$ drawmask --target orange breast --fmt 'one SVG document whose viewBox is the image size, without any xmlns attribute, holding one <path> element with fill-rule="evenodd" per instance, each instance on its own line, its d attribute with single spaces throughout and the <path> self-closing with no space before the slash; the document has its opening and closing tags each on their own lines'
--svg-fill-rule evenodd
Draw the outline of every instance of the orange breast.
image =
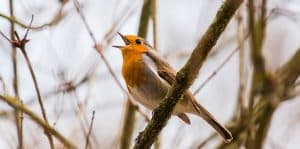
<svg viewBox="0 0 300 149">
<path fill-rule="evenodd" d="M 123 60 L 122 73 L 127 85 L 128 85 L 131 87 L 139 86 L 140 84 L 144 83 L 147 75 L 143 73 L 147 73 L 144 70 L 146 65 L 143 60 L 141 54 L 132 54 L 128 55 L 126 54 L 124 55 L 123 56 Z"/>
</svg>

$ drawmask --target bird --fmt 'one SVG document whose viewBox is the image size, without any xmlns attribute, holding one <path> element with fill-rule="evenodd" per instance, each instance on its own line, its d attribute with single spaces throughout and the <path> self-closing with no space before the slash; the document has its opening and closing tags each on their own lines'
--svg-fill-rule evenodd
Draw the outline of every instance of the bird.
<svg viewBox="0 0 300 149">
<path fill-rule="evenodd" d="M 118 32 L 119 36 L 121 37 L 125 44 L 124 46 L 114 45 L 113 47 L 120 49 L 122 56 L 123 60 L 122 69 L 122 75 L 124 79 L 129 93 L 134 99 L 145 107 L 151 110 L 157 108 L 166 95 L 172 84 L 174 83 L 176 74 L 176 70 L 162 57 L 155 50 L 144 38 L 134 35 L 124 35 Z M 175 115 L 187 124 L 191 124 L 190 120 L 187 113 L 193 114 L 202 118 L 212 127 L 215 129 L 218 134 L 222 137 L 225 142 L 230 142 L 233 138 L 231 133 L 219 122 L 216 119 L 206 108 L 196 101 L 196 99 L 193 95 L 190 90 L 186 90 L 184 94 L 182 99 L 179 100 L 174 109 L 172 115 Z"/>
</svg>

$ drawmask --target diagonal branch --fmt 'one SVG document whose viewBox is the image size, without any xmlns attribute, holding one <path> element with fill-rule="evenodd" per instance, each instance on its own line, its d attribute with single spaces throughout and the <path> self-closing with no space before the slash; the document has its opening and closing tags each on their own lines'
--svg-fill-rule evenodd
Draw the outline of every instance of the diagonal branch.
<svg viewBox="0 0 300 149">
<path fill-rule="evenodd" d="M 295 82 L 299 76 L 300 72 L 300 66 L 299 68 L 300 62 L 300 48 L 299 48 L 294 55 L 290 58 L 288 62 L 279 69 L 278 74 L 279 77 L 277 78 L 281 78 L 280 82 L 284 83 L 284 86 L 287 87 L 291 87 Z"/>
<path fill-rule="evenodd" d="M 86 137 L 86 140 L 85 149 L 88 149 L 89 143 L 89 139 L 92 131 L 95 114 L 95 111 L 93 111 L 93 112 L 90 124 L 88 134 Z"/>
<path fill-rule="evenodd" d="M 228 0 L 223 3 L 216 16 L 214 20 L 206 32 L 201 39 L 187 62 L 183 68 L 178 72 L 176 76 L 176 80 L 172 87 L 169 91 L 164 100 L 155 110 L 152 118 L 148 125 L 142 133 L 138 136 L 137 141 L 134 147 L 136 149 L 146 148 L 146 149 L 150 148 L 159 133 L 166 124 L 176 104 L 182 96 L 185 90 L 189 88 L 196 78 L 200 69 L 208 54 L 216 43 L 219 37 L 225 29 L 231 18 L 239 7 L 243 0 Z"/>
</svg>

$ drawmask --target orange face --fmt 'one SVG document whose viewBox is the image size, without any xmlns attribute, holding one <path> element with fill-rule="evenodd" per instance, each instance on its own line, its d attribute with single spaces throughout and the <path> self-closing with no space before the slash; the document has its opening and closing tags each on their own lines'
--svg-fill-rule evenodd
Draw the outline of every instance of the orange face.
<svg viewBox="0 0 300 149">
<path fill-rule="evenodd" d="M 132 35 L 125 35 L 125 36 L 119 33 L 118 33 L 121 37 L 123 40 L 125 44 L 125 46 L 112 46 L 120 49 L 122 49 L 121 50 L 123 54 L 141 54 L 147 52 L 148 48 L 151 48 L 151 46 L 142 38 L 138 36 Z"/>
</svg>

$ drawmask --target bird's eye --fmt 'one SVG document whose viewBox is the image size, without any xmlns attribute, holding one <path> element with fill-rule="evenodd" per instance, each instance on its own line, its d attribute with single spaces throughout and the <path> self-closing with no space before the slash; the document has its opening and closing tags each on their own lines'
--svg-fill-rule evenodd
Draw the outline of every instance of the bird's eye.
<svg viewBox="0 0 300 149">
<path fill-rule="evenodd" d="M 142 43 L 141 39 L 136 39 L 136 42 L 135 40 L 136 44 L 140 44 L 138 45 L 142 44 Z"/>
</svg>

